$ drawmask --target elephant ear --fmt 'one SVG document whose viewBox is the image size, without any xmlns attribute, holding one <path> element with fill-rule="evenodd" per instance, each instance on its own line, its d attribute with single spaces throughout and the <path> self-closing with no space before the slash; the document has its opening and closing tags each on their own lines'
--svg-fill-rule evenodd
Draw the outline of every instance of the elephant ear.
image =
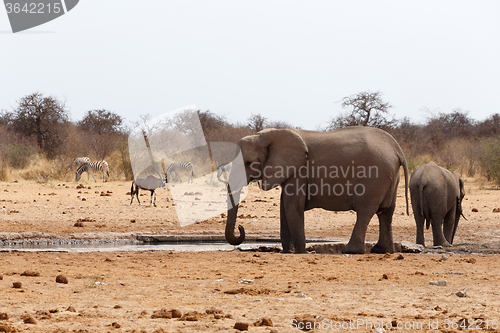
<svg viewBox="0 0 500 333">
<path fill-rule="evenodd" d="M 259 132 L 261 143 L 266 148 L 265 160 L 262 164 L 262 189 L 265 191 L 280 185 L 287 179 L 299 172 L 299 168 L 307 161 L 308 149 L 301 136 L 292 130 L 286 129 L 268 129 Z"/>
</svg>

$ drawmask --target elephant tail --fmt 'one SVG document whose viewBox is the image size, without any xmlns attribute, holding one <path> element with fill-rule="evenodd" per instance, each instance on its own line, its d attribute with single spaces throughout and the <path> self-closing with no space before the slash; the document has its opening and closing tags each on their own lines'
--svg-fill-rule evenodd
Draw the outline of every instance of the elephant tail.
<svg viewBox="0 0 500 333">
<path fill-rule="evenodd" d="M 408 216 L 409 214 L 409 209 L 408 190 L 408 169 L 407 162 L 404 156 L 404 155 L 401 154 L 400 157 L 400 162 L 403 167 L 404 171 L 405 185 L 405 190 L 406 208 L 406 212 Z"/>
<path fill-rule="evenodd" d="M 424 213 L 424 209 L 423 192 L 423 185 L 421 184 L 419 184 L 419 199 L 420 203 L 421 215 L 425 217 Z"/>
<path fill-rule="evenodd" d="M 426 221 L 426 229 L 429 229 L 431 222 L 431 217 L 429 216 L 426 202 L 424 202 L 423 193 L 424 185 L 420 184 L 419 187 L 419 198 L 420 204 L 421 214 L 424 218 Z"/>
</svg>

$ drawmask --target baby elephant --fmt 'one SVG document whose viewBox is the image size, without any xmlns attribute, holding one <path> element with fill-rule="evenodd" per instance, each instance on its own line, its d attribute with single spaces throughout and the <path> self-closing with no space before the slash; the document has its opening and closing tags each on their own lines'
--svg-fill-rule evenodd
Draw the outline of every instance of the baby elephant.
<svg viewBox="0 0 500 333">
<path fill-rule="evenodd" d="M 409 186 L 410 190 L 411 200 L 417 230 L 416 243 L 425 246 L 424 233 L 424 221 L 426 221 L 426 229 L 432 224 L 433 240 L 434 246 L 451 246 L 461 216 L 465 217 L 462 212 L 462 200 L 465 194 L 463 181 L 456 172 L 451 172 L 439 166 L 433 162 L 421 166 L 412 173 Z"/>
</svg>

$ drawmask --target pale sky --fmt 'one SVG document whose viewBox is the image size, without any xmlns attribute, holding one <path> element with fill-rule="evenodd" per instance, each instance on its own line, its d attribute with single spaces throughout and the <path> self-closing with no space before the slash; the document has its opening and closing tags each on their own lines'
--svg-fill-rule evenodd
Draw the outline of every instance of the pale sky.
<svg viewBox="0 0 500 333">
<path fill-rule="evenodd" d="M 497 100 L 500 96 L 500 1 L 284 1 L 187 0 L 177 1 L 81 0 L 75 8 L 60 18 L 21 33 L 12 34 L 5 8 L 0 8 L 0 109 L 10 110 L 19 98 L 36 91 L 65 100 L 73 120 L 80 120 L 87 110 L 103 108 L 115 112 L 129 121 L 136 121 L 142 113 L 156 116 L 191 104 L 227 117 L 232 122 L 244 122 L 253 113 L 259 113 L 271 120 L 282 120 L 307 129 L 318 129 L 342 111 L 339 101 L 344 97 L 362 91 L 381 91 L 385 100 L 395 106 L 391 111 L 398 119 L 406 116 L 422 122 L 428 114 L 423 109 L 449 113 L 456 108 L 468 111 L 471 117 L 480 120 L 500 111 Z"/>
</svg>

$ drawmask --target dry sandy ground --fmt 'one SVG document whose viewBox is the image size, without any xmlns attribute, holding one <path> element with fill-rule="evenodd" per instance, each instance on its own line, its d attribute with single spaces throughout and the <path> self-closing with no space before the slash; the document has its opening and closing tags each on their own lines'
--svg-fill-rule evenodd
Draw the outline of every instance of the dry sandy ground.
<svg viewBox="0 0 500 333">
<path fill-rule="evenodd" d="M 373 332 L 382 325 L 389 332 L 388 325 L 399 326 L 399 331 L 411 332 L 440 331 L 476 330 L 497 331 L 500 324 L 499 269 L 497 252 L 500 247 L 500 214 L 492 211 L 500 206 L 497 189 L 467 180 L 464 210 L 469 221 L 461 221 L 455 239 L 455 247 L 428 254 L 357 255 L 353 256 L 312 254 L 292 255 L 235 251 L 176 253 L 162 251 L 69 253 L 0 251 L 0 332 L 233 332 L 237 321 L 249 325 L 249 332 L 298 332 L 298 326 L 316 326 L 315 332 L 338 331 Z M 84 188 L 75 188 L 79 184 L 55 182 L 44 184 L 23 181 L 18 183 L 0 183 L 0 241 L 31 240 L 41 238 L 60 239 L 133 238 L 138 234 L 177 234 L 182 233 L 223 234 L 225 219 L 220 215 L 205 221 L 182 228 L 178 224 L 170 193 L 158 190 L 157 207 L 149 207 L 149 191 L 140 197 L 144 205 L 129 205 L 130 182 L 84 183 Z M 253 187 L 240 212 L 244 217 L 239 219 L 249 235 L 279 235 L 279 190 L 262 193 Z M 306 213 L 306 236 L 348 239 L 354 224 L 355 213 L 313 210 Z M 414 218 L 404 215 L 404 193 L 401 187 L 393 226 L 395 242 L 415 242 Z M 376 217 L 370 224 L 366 240 L 375 242 L 379 233 Z M 56 276 L 63 274 L 69 283 L 56 283 Z M 432 235 L 429 229 L 426 233 L 427 245 L 431 245 Z M 431 281 L 447 281 L 445 286 L 431 285 Z M 455 295 L 466 288 L 466 298 Z M 194 203 L 195 196 L 186 196 L 185 200 Z M 21 282 L 21 288 L 13 288 L 13 282 Z"/>
</svg>

